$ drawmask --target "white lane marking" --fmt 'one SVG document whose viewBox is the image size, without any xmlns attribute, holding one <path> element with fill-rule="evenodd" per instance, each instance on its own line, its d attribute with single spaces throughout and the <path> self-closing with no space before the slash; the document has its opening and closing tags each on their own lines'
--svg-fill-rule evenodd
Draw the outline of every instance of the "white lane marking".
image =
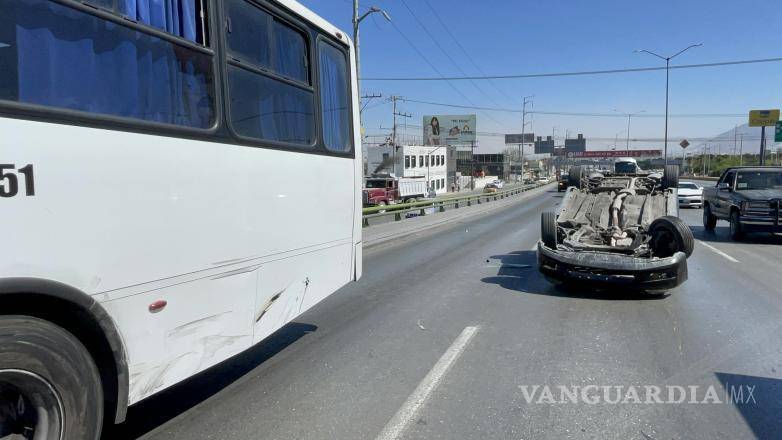
<svg viewBox="0 0 782 440">
<path fill-rule="evenodd" d="M 709 249 L 732 262 L 737 263 L 740 261 L 738 260 L 726 253 L 720 250 L 715 247 L 708 244 L 702 241 L 698 240 L 698 243 Z"/>
<path fill-rule="evenodd" d="M 376 440 L 394 440 L 399 438 L 407 426 L 414 418 L 419 409 L 423 406 L 429 396 L 437 387 L 444 376 L 461 355 L 480 327 L 467 326 L 432 368 L 376 438 Z"/>
</svg>

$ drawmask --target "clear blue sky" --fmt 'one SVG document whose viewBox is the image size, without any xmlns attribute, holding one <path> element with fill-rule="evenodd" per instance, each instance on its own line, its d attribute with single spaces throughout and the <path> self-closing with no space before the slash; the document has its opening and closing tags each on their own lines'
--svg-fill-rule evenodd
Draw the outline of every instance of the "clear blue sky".
<svg viewBox="0 0 782 440">
<path fill-rule="evenodd" d="M 389 11 L 394 23 L 444 75 L 480 74 L 473 62 L 486 74 L 523 74 L 656 66 L 665 62 L 646 54 L 634 54 L 633 49 L 648 49 L 668 56 L 693 43 L 704 43 L 674 60 L 672 64 L 689 64 L 782 56 L 782 6 L 772 1 L 744 0 L 660 0 L 648 1 L 604 0 L 587 1 L 575 0 L 405 0 L 408 6 L 460 68 L 456 67 L 425 32 L 401 0 L 361 0 L 361 12 L 374 5 Z M 541 111 L 611 113 L 613 109 L 630 112 L 664 113 L 665 71 L 608 75 L 502 80 L 451 83 L 466 96 L 459 95 L 447 82 L 401 82 L 363 81 L 363 93 L 395 94 L 418 100 L 495 107 L 520 108 L 522 96 L 535 95 L 534 109 Z M 780 108 L 782 104 L 782 63 L 671 71 L 670 113 L 744 113 L 752 108 Z M 438 76 L 392 25 L 376 13 L 361 24 L 362 77 Z M 627 118 L 556 116 L 535 115 L 532 129 L 538 135 L 551 135 L 553 127 L 558 127 L 557 137 L 582 132 L 588 138 L 613 138 L 626 128 Z M 742 118 L 671 118 L 669 131 L 671 138 L 711 137 L 747 121 Z M 351 34 L 352 0 L 301 0 L 306 6 Z M 520 114 L 477 111 L 479 132 L 520 132 Z M 391 126 L 391 105 L 375 99 L 363 114 L 367 134 L 376 134 Z M 662 138 L 664 119 L 647 117 L 632 119 L 632 138 Z M 399 109 L 412 114 L 411 124 L 420 125 L 423 114 L 457 114 L 473 112 L 404 102 Z M 485 136 L 479 138 L 482 151 L 495 151 L 503 148 L 501 138 Z M 429 4 L 470 55 L 466 57 L 435 16 Z M 662 143 L 636 142 L 635 148 L 660 147 Z M 590 150 L 606 146 L 590 141 Z M 419 128 L 407 131 L 418 135 Z"/>
</svg>

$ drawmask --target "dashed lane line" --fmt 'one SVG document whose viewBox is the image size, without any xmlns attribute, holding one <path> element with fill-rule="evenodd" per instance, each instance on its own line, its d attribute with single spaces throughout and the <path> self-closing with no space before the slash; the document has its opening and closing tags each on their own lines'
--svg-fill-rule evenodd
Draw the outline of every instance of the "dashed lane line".
<svg viewBox="0 0 782 440">
<path fill-rule="evenodd" d="M 409 423 L 415 418 L 417 413 L 440 383 L 445 375 L 462 354 L 480 328 L 471 326 L 465 328 L 453 343 L 440 358 L 401 407 L 376 438 L 376 440 L 395 440 L 400 438 Z"/>
</svg>

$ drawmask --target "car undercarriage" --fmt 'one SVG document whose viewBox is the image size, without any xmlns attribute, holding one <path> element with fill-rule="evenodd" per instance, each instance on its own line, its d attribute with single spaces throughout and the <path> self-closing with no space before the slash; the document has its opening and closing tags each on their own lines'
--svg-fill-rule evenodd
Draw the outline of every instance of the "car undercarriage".
<svg viewBox="0 0 782 440">
<path fill-rule="evenodd" d="M 678 167 L 667 167 L 664 174 L 649 173 L 621 174 L 593 172 L 587 174 L 579 167 L 573 167 L 570 172 L 568 189 L 557 211 L 542 213 L 542 239 L 539 245 L 539 268 L 548 278 L 558 282 L 585 281 L 600 285 L 621 285 L 653 290 L 673 287 L 686 280 L 686 258 L 692 253 L 694 242 L 690 228 L 678 218 L 678 203 L 676 186 L 678 182 Z"/>
</svg>

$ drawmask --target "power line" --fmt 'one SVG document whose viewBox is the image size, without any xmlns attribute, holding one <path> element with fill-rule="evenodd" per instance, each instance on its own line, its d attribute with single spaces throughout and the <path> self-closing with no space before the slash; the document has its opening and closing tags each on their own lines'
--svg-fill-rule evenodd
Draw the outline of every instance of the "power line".
<svg viewBox="0 0 782 440">
<path fill-rule="evenodd" d="M 549 73 L 527 74 L 491 75 L 476 76 L 424 77 L 380 77 L 360 78 L 364 81 L 441 81 L 482 80 L 505 79 L 512 79 L 577 76 L 611 74 L 641 72 L 645 72 L 665 70 L 667 67 L 651 67 L 629 68 L 601 70 Z M 782 57 L 772 58 L 742 60 L 670 66 L 670 69 L 690 69 L 736 65 L 781 62 Z"/>
<path fill-rule="evenodd" d="M 405 98 L 399 99 L 408 102 L 430 105 L 448 107 L 489 111 L 519 113 L 523 113 L 522 109 L 494 107 L 481 107 L 453 104 L 443 103 Z M 619 118 L 623 118 L 627 116 L 617 113 L 578 112 L 539 111 L 526 111 L 527 114 L 548 115 L 575 116 L 606 117 Z M 704 118 L 715 117 L 745 117 L 747 113 L 694 113 L 690 114 L 669 114 L 669 117 L 700 117 Z M 640 117 L 651 118 L 664 117 L 664 114 L 659 114 L 645 113 L 633 116 Z"/>
<path fill-rule="evenodd" d="M 402 5 L 405 7 L 417 23 L 429 38 L 457 69 L 462 75 L 467 75 L 459 65 L 441 45 L 409 6 L 405 0 L 401 0 Z M 470 80 L 470 81 L 475 88 L 486 97 L 491 100 L 485 92 L 474 81 Z M 459 89 L 454 86 L 452 86 L 455 90 L 459 91 L 459 93 L 465 100 L 474 105 L 474 103 L 462 93 Z M 490 115 L 486 115 L 497 124 L 502 124 L 495 119 Z M 441 77 L 443 75 L 438 72 Z"/>
<path fill-rule="evenodd" d="M 432 7 L 428 0 L 423 0 L 432 12 L 432 14 L 455 43 L 477 71 L 483 76 L 487 76 L 487 75 L 468 52 L 461 44 L 441 18 L 439 13 Z M 489 81 L 489 84 L 501 95 L 507 99 L 511 100 L 506 93 L 499 89 L 493 81 Z"/>
</svg>

